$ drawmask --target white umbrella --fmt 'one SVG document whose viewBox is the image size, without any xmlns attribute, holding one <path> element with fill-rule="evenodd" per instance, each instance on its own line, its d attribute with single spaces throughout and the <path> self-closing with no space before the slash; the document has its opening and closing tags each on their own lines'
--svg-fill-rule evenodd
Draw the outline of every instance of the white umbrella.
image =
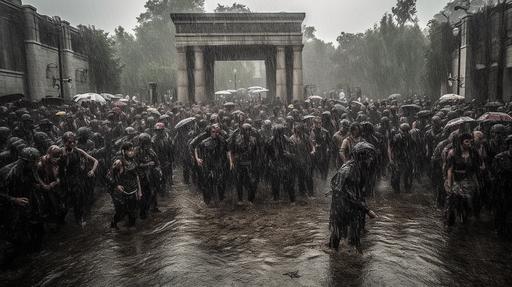
<svg viewBox="0 0 512 287">
<path fill-rule="evenodd" d="M 254 93 L 262 93 L 267 92 L 270 90 L 263 88 L 261 89 L 252 90 L 249 92 Z"/>
<path fill-rule="evenodd" d="M 111 94 L 107 93 L 101 93 L 100 95 L 108 101 L 112 101 L 110 100 L 115 99 L 115 96 Z"/>
<path fill-rule="evenodd" d="M 251 86 L 253 87 L 249 87 L 248 90 L 258 90 L 265 89 L 265 88 L 258 86 Z"/>
<path fill-rule="evenodd" d="M 462 96 L 455 94 L 446 94 L 439 98 L 439 102 L 442 103 L 449 102 L 464 101 L 465 98 Z"/>
<path fill-rule="evenodd" d="M 239 91 L 235 90 L 229 89 L 231 90 L 225 90 L 228 92 L 232 93 L 236 93 Z"/>
<path fill-rule="evenodd" d="M 231 95 L 231 92 L 227 91 L 218 91 L 214 94 L 217 95 Z"/>
<path fill-rule="evenodd" d="M 317 95 L 312 95 L 314 96 L 310 96 L 309 99 L 312 100 L 323 100 L 323 98 Z"/>
<path fill-rule="evenodd" d="M 76 95 L 73 99 L 74 101 L 78 103 L 91 101 L 92 102 L 96 102 L 101 104 L 102 105 L 106 104 L 107 103 L 105 99 L 101 95 L 94 93 L 85 93 L 87 94 Z"/>
</svg>

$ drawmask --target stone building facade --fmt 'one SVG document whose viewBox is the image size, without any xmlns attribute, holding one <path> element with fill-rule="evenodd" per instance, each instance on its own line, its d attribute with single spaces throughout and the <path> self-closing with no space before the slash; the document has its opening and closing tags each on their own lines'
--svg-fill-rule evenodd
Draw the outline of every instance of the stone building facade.
<svg viewBox="0 0 512 287">
<path fill-rule="evenodd" d="M 452 71 L 453 84 L 449 92 L 458 93 L 470 101 L 474 99 L 481 103 L 493 101 L 507 102 L 512 101 L 512 1 L 508 0 L 504 4 L 465 16 L 456 26 L 459 32 L 460 46 L 453 52 Z"/>
<path fill-rule="evenodd" d="M 63 96 L 68 99 L 77 94 L 86 92 L 89 88 L 88 61 L 82 50 L 80 31 L 72 26 L 67 21 L 62 21 L 56 17 L 52 18 L 38 14 L 36 8 L 28 5 L 22 5 L 21 0 L 0 0 L 0 95 L 17 93 L 24 94 L 27 99 L 37 101 L 47 96 L 58 97 Z M 63 82 L 63 92 L 61 95 L 60 86 L 61 78 Z"/>
</svg>

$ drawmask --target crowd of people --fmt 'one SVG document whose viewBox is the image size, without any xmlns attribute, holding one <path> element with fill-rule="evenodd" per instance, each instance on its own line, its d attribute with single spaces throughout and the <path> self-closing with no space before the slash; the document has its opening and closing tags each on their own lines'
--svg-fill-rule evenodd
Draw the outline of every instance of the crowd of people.
<svg viewBox="0 0 512 287">
<path fill-rule="evenodd" d="M 508 235 L 507 218 L 512 203 L 509 191 L 512 181 L 512 105 L 483 105 L 454 101 L 442 103 L 413 98 L 407 100 L 353 101 L 322 100 L 288 105 L 258 104 L 191 105 L 167 104 L 151 107 L 143 103 L 118 102 L 106 105 L 90 102 L 69 105 L 49 106 L 20 102 L 0 106 L 0 173 L 1 181 L 0 204 L 0 241 L 13 254 L 41 249 L 44 232 L 57 229 L 71 219 L 67 216 L 70 209 L 75 223 L 84 227 L 97 193 L 105 190 L 110 194 L 115 212 L 110 227 L 118 229 L 118 223 L 125 220 L 129 227 L 159 211 L 158 198 L 172 192 L 174 181 L 181 177 L 184 184 L 194 184 L 201 193 L 205 204 L 223 201 L 227 190 L 235 189 L 238 204 L 244 203 L 244 195 L 250 205 L 254 203 L 263 184 L 270 187 L 272 200 L 294 202 L 298 196 L 310 199 L 319 193 L 314 184 L 327 180 L 331 171 L 336 171 L 331 181 L 332 198 L 330 220 L 330 247 L 337 249 L 342 238 L 358 248 L 366 216 L 376 217 L 367 204 L 367 198 L 374 196 L 376 183 L 389 177 L 394 193 L 413 192 L 414 183 L 430 178 L 436 204 L 445 211 L 446 225 L 451 226 L 459 220 L 463 222 L 485 210 L 494 216 L 496 229 L 500 235 Z M 476 120 L 486 112 L 491 112 L 488 118 Z M 181 172 L 173 177 L 175 168 Z"/>
</svg>

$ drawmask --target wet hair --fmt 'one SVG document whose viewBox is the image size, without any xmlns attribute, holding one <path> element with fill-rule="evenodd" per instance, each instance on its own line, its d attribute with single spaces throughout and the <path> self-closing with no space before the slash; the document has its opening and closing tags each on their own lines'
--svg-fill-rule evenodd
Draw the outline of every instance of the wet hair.
<svg viewBox="0 0 512 287">
<path fill-rule="evenodd" d="M 359 123 L 355 122 L 351 124 L 350 127 L 350 132 L 352 133 L 357 129 L 360 133 L 361 129 L 361 125 Z"/>
<path fill-rule="evenodd" d="M 126 142 L 124 142 L 121 147 L 121 149 L 122 151 L 126 151 L 132 149 L 134 146 L 132 142 L 128 141 Z"/>
<path fill-rule="evenodd" d="M 62 142 L 65 143 L 71 139 L 72 138 L 76 138 L 75 134 L 73 132 L 69 131 L 67 132 L 65 132 L 62 137 Z"/>
</svg>

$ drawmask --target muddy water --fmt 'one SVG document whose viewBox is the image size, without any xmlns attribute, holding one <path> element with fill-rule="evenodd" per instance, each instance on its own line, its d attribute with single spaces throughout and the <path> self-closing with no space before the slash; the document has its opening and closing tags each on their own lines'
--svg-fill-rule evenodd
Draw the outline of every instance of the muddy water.
<svg viewBox="0 0 512 287">
<path fill-rule="evenodd" d="M 49 236 L 43 252 L 20 261 L 18 269 L 0 273 L 0 285 L 11 286 L 255 286 L 458 286 L 480 285 L 508 286 L 512 278 L 512 249 L 509 243 L 498 240 L 493 232 L 490 219 L 484 216 L 480 221 L 447 232 L 441 222 L 441 212 L 432 206 L 433 201 L 428 186 L 419 187 L 411 194 L 394 195 L 386 182 L 379 184 L 378 194 L 371 204 L 380 217 L 367 224 L 367 232 L 363 238 L 363 255 L 358 254 L 345 246 L 336 254 L 327 249 L 329 198 L 322 195 L 326 189 L 319 188 L 316 198 L 303 200 L 294 205 L 284 202 L 270 204 L 265 191 L 259 194 L 260 201 L 253 206 L 234 206 L 232 197 L 224 204 L 208 208 L 203 204 L 199 195 L 186 186 L 178 184 L 170 196 L 162 201 L 162 211 L 130 231 L 122 226 L 120 231 L 111 230 L 108 223 L 112 211 L 109 198 L 105 196 L 98 201 L 94 213 L 84 230 L 70 224 L 58 233 Z"/>
</svg>

